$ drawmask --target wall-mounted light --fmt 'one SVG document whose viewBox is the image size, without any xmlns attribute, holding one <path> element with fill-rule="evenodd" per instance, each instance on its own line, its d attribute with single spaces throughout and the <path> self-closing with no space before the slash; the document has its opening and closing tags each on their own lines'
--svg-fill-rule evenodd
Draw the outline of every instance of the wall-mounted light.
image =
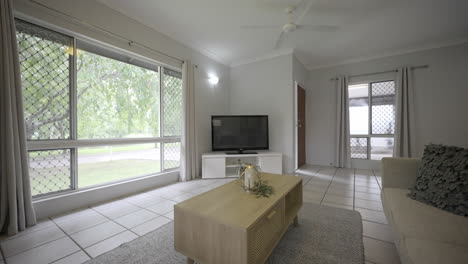
<svg viewBox="0 0 468 264">
<path fill-rule="evenodd" d="M 219 80 L 219 77 L 218 77 L 214 75 L 210 75 L 208 79 L 208 80 L 210 83 L 210 84 L 214 85 L 218 84 Z"/>
</svg>

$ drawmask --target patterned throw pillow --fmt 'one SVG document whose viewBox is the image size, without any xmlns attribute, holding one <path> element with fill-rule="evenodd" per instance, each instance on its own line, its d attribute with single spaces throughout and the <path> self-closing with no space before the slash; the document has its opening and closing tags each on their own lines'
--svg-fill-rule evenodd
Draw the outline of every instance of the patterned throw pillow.
<svg viewBox="0 0 468 264">
<path fill-rule="evenodd" d="M 409 195 L 413 199 L 462 216 L 468 216 L 468 149 L 464 149 L 459 147 L 430 144 L 426 146 L 416 182 Z"/>
</svg>

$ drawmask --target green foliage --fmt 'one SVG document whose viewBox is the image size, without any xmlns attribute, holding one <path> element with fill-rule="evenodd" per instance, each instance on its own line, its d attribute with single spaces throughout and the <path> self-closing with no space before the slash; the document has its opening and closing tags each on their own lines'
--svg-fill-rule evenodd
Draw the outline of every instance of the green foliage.
<svg viewBox="0 0 468 264">
<path fill-rule="evenodd" d="M 145 69 L 84 51 L 78 50 L 78 80 L 77 84 L 78 108 L 77 112 L 78 120 L 78 139 L 111 138 L 136 137 L 159 137 L 159 78 L 159 72 Z"/>
<path fill-rule="evenodd" d="M 76 70 L 77 124 L 78 139 L 120 138 L 131 137 L 161 137 L 160 124 L 160 109 L 164 112 L 164 136 L 180 135 L 182 120 L 182 79 L 179 73 L 165 68 L 162 78 L 165 87 L 162 107 L 160 108 L 161 96 L 160 89 L 160 72 L 140 67 L 78 49 Z M 19 51 L 27 134 L 28 139 L 70 139 L 70 133 L 71 108 L 70 92 L 73 55 L 71 47 L 72 39 L 64 35 L 25 22 L 17 21 L 17 34 Z"/>
<path fill-rule="evenodd" d="M 268 185 L 266 181 L 261 180 L 261 178 L 259 178 L 259 179 L 255 184 L 255 186 L 249 190 L 255 194 L 256 194 L 257 198 L 262 197 L 268 197 L 273 194 L 273 187 Z"/>
</svg>

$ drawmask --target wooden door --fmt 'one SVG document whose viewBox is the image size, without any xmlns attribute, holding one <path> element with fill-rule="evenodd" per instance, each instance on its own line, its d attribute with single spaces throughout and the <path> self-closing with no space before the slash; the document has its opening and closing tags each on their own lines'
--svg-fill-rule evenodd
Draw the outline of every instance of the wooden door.
<svg viewBox="0 0 468 264">
<path fill-rule="evenodd" d="M 305 118 L 306 108 L 305 110 L 306 104 L 306 97 L 305 89 L 298 85 L 297 88 L 297 145 L 297 158 L 298 162 L 297 166 L 300 167 L 306 163 L 306 144 L 305 139 L 306 127 Z"/>
</svg>

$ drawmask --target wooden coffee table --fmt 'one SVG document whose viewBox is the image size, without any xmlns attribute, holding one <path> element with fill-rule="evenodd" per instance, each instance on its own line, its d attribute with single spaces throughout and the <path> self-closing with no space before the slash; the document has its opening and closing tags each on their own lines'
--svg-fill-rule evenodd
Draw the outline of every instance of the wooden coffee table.
<svg viewBox="0 0 468 264">
<path fill-rule="evenodd" d="M 267 181 L 269 185 L 273 186 L 274 192 L 270 197 L 257 198 L 254 194 L 246 193 L 240 186 L 238 180 L 234 181 L 175 205 L 174 218 L 174 229 L 175 249 L 187 257 L 187 264 L 196 261 L 203 264 L 255 264 L 264 263 L 291 223 L 297 224 L 297 214 L 302 205 L 302 178 L 296 176 L 262 173 L 262 179 Z"/>
</svg>

